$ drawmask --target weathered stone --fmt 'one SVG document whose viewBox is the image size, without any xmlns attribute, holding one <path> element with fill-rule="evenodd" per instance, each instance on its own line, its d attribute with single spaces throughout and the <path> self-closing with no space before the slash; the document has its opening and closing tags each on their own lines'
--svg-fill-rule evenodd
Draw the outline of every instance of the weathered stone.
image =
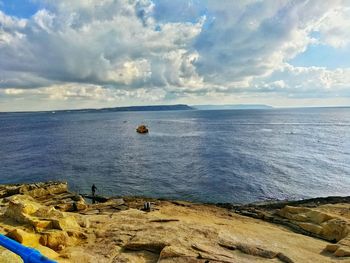
<svg viewBox="0 0 350 263">
<path fill-rule="evenodd" d="M 77 240 L 86 240 L 88 237 L 84 232 L 76 230 L 68 230 L 67 232 L 68 236 L 76 239 Z"/>
<path fill-rule="evenodd" d="M 0 248 L 0 263 L 23 263 L 23 261 L 19 256 L 12 252 L 1 247 Z"/>
<path fill-rule="evenodd" d="M 31 197 L 23 195 L 16 195 L 10 198 L 9 199 L 9 203 L 5 213 L 5 217 L 6 216 L 18 222 L 19 223 L 28 223 L 28 216 L 29 216 L 35 213 L 41 206 L 41 205 L 35 202 Z"/>
<path fill-rule="evenodd" d="M 40 235 L 34 234 L 35 233 L 30 233 L 21 229 L 14 229 L 14 230 L 8 233 L 7 236 L 13 239 L 22 244 L 29 246 L 36 246 L 39 242 Z"/>
<path fill-rule="evenodd" d="M 341 247 L 337 249 L 334 253 L 335 256 L 338 257 L 346 257 L 350 256 L 350 248 L 347 248 Z"/>
<path fill-rule="evenodd" d="M 19 190 L 20 194 L 24 194 L 37 198 L 39 198 L 44 196 L 58 194 L 63 193 L 68 191 L 68 188 L 67 183 L 38 183 L 40 184 L 35 184 L 23 185 Z"/>
<path fill-rule="evenodd" d="M 306 215 L 309 220 L 310 221 L 316 224 L 320 224 L 326 221 L 333 219 L 334 217 L 331 216 L 325 213 L 313 210 L 310 210 L 310 211 L 306 213 Z"/>
<path fill-rule="evenodd" d="M 322 224 L 322 231 L 321 235 L 325 238 L 330 241 L 338 241 L 344 238 L 345 237 L 349 234 L 349 230 L 347 222 L 341 219 L 334 218 L 334 219 L 329 220 Z"/>
<path fill-rule="evenodd" d="M 131 241 L 125 245 L 125 248 L 131 250 L 143 250 L 150 251 L 154 252 L 159 253 L 163 250 L 163 248 L 171 244 L 169 244 L 169 243 L 153 241 L 149 242 L 139 242 Z"/>
<path fill-rule="evenodd" d="M 25 243 L 31 242 L 45 255 L 60 262 L 123 262 L 142 263 L 146 262 L 175 263 L 238 262 L 242 263 L 276 261 L 288 263 L 297 262 L 330 262 L 335 260 L 335 256 L 346 257 L 349 251 L 350 238 L 343 238 L 333 247 L 325 241 L 297 234 L 287 229 L 254 219 L 243 217 L 225 209 L 209 205 L 193 204 L 179 205 L 171 202 L 138 198 L 112 199 L 107 202 L 89 206 L 86 210 L 74 214 L 58 210 L 71 211 L 72 202 L 81 202 L 80 197 L 68 192 L 53 195 L 45 188 L 47 185 L 34 184 L 22 189 L 23 196 L 7 198 L 0 203 L 7 215 L 0 216 L 0 232 L 12 232 L 15 225 L 25 230 L 26 234 L 13 232 L 17 235 L 17 239 Z M 349 205 L 345 203 L 342 212 L 335 215 L 329 206 L 323 210 L 317 208 L 287 208 L 277 216 L 274 209 L 262 211 L 257 208 L 247 206 L 244 210 L 247 215 L 272 222 L 286 222 L 302 233 L 310 233 L 299 226 L 307 223 L 307 228 L 320 236 L 324 235 L 333 238 L 340 238 L 347 235 L 347 221 Z M 146 214 L 139 210 L 143 203 L 153 201 L 158 209 Z M 334 254 L 319 253 L 327 246 L 325 250 Z M 35 198 L 26 196 L 29 191 Z M 121 212 L 121 207 L 131 208 Z M 61 254 L 59 259 L 54 250 Z M 12 205 L 12 210 L 7 208 Z M 104 214 L 99 213 L 100 209 Z"/>
<path fill-rule="evenodd" d="M 297 207 L 289 206 L 287 205 L 278 212 L 280 216 L 286 217 L 286 215 L 287 213 L 292 214 L 297 214 L 309 212 L 310 210 L 309 208 L 301 207 Z"/>
<path fill-rule="evenodd" d="M 281 261 L 285 263 L 294 263 L 294 261 L 290 258 L 284 254 L 282 253 L 278 253 L 276 257 Z"/>
<path fill-rule="evenodd" d="M 318 234 L 318 235 L 322 233 L 323 230 L 322 226 L 314 224 L 315 223 L 301 222 L 297 222 L 296 224 L 302 228 L 303 229 L 309 232 L 313 233 Z"/>
<path fill-rule="evenodd" d="M 29 220 L 30 224 L 34 227 L 36 231 L 39 231 L 47 229 L 51 229 L 52 227 L 52 221 L 50 220 L 42 220 L 35 218 L 29 218 Z"/>
<path fill-rule="evenodd" d="M 171 258 L 188 257 L 196 257 L 198 254 L 194 252 L 191 252 L 191 250 L 176 246 L 172 245 L 171 246 L 167 246 L 163 248 L 160 254 L 159 258 L 161 261 L 161 259 L 163 260 L 167 258 Z"/>
<path fill-rule="evenodd" d="M 69 246 L 70 240 L 68 234 L 64 231 L 58 231 L 53 230 L 49 231 L 43 232 L 40 238 L 40 244 L 41 244 L 55 250 L 56 251 L 62 250 L 62 248 L 67 246 L 68 244 Z"/>
<path fill-rule="evenodd" d="M 65 216 L 65 217 L 57 219 L 51 219 L 53 228 L 56 229 L 62 230 L 79 229 L 80 227 L 78 223 L 77 222 L 76 218 L 73 216 Z"/>
<path fill-rule="evenodd" d="M 90 226 L 90 222 L 89 218 L 84 217 L 80 217 L 78 221 L 79 226 L 83 227 L 84 228 L 89 228 Z"/>
<path fill-rule="evenodd" d="M 323 238 L 330 241 L 338 241 L 344 238 L 349 234 L 348 223 L 344 220 L 333 216 L 326 213 L 314 210 L 310 208 L 299 207 L 285 206 L 284 208 L 278 211 L 278 215 L 279 215 L 288 219 L 294 224 L 307 231 Z"/>
</svg>

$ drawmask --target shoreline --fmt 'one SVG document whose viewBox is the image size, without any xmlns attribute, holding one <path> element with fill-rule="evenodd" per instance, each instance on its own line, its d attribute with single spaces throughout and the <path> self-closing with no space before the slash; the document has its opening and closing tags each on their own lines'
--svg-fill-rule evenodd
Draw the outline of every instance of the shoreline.
<svg viewBox="0 0 350 263">
<path fill-rule="evenodd" d="M 68 184 L 63 182 L 47 182 L 43 183 L 0 185 L 0 232 L 23 244 L 37 249 L 45 255 L 59 262 L 101 262 L 158 262 L 162 263 L 179 262 L 263 262 L 273 260 L 280 262 L 312 262 L 316 259 L 320 262 L 337 262 L 341 259 L 350 261 L 350 197 L 324 197 L 293 201 L 277 201 L 237 205 L 233 204 L 207 204 L 182 201 L 139 197 L 103 197 L 95 204 L 89 204 L 82 196 L 68 190 Z M 0 249 L 0 263 L 2 258 L 14 257 L 4 249 Z M 144 209 L 145 202 L 151 203 L 150 209 Z M 20 262 L 13 258 L 13 262 Z"/>
<path fill-rule="evenodd" d="M 135 199 L 141 199 L 153 201 L 159 200 L 160 201 L 178 201 L 191 203 L 196 204 L 211 205 L 220 207 L 228 209 L 234 209 L 251 207 L 262 208 L 281 208 L 287 205 L 295 206 L 306 205 L 313 206 L 311 205 L 333 204 L 345 202 L 346 203 L 350 203 L 350 195 L 348 196 L 335 195 L 323 196 L 295 199 L 271 199 L 261 200 L 250 202 L 241 203 L 235 202 L 217 202 L 195 201 L 183 199 L 160 197 L 137 195 L 108 195 L 96 194 L 96 197 L 102 202 L 106 201 L 110 199 L 120 198 Z M 24 185 L 56 184 L 67 184 L 67 191 L 83 197 L 86 199 L 92 199 L 91 194 L 84 193 L 78 192 L 74 190 L 69 188 L 69 183 L 66 181 L 54 181 L 50 180 L 48 181 L 33 182 L 21 183 L 10 183 L 0 184 L 0 192 L 2 187 L 6 186 L 11 187 L 20 187 Z M 1 193 L 0 194 L 0 198 L 2 198 Z"/>
</svg>

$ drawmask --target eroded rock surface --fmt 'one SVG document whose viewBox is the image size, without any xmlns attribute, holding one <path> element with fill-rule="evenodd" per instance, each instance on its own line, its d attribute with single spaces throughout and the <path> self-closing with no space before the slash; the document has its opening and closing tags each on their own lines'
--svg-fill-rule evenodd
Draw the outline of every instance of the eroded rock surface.
<svg viewBox="0 0 350 263">
<path fill-rule="evenodd" d="M 271 209 L 253 208 L 240 209 L 242 213 L 256 218 L 245 217 L 229 210 L 211 205 L 196 204 L 180 201 L 175 202 L 136 198 L 112 198 L 103 203 L 87 204 L 81 197 L 69 192 L 65 183 L 42 183 L 25 185 L 0 186 L 1 213 L 0 218 L 0 232 L 23 244 L 38 249 L 45 255 L 60 262 L 124 262 L 137 263 L 142 262 L 167 263 L 182 262 L 186 263 L 227 262 L 338 262 L 341 256 L 343 262 L 350 262 L 348 227 L 350 216 L 350 204 L 334 206 L 297 207 L 289 206 Z M 18 258 L 0 248 L 0 258 L 12 258 L 15 263 Z M 141 210 L 146 201 L 151 203 L 152 209 L 149 213 Z M 308 235 L 301 235 L 294 232 L 299 230 Z M 326 240 L 306 236 L 311 235 L 320 237 Z M 336 244 L 328 241 L 336 241 Z"/>
</svg>

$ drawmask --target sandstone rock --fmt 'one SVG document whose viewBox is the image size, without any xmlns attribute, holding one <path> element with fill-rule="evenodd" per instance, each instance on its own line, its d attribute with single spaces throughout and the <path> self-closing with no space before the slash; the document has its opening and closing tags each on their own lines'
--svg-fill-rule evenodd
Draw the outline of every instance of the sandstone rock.
<svg viewBox="0 0 350 263">
<path fill-rule="evenodd" d="M 3 198 L 14 195 L 19 194 L 19 190 L 20 186 L 16 185 L 0 185 L 0 198 Z"/>
<path fill-rule="evenodd" d="M 215 247 L 207 245 L 196 243 L 198 244 L 192 244 L 192 248 L 200 252 L 198 258 L 203 259 L 218 261 L 223 262 L 234 262 L 234 256 L 230 253 L 219 247 Z"/>
<path fill-rule="evenodd" d="M 159 253 L 167 246 L 171 244 L 165 242 L 159 241 L 143 242 L 131 241 L 125 245 L 125 248 L 131 250 L 144 250 L 153 252 L 158 253 Z"/>
<path fill-rule="evenodd" d="M 306 213 L 306 215 L 309 220 L 310 221 L 316 224 L 320 224 L 326 221 L 333 219 L 333 217 L 325 213 L 313 210 L 310 210 L 310 211 Z"/>
<path fill-rule="evenodd" d="M 64 203 L 56 204 L 55 207 L 61 211 L 68 212 L 73 212 L 82 211 L 88 208 L 88 205 L 84 202 L 86 201 L 77 201 L 79 202 L 73 201 L 68 202 L 70 203 Z"/>
<path fill-rule="evenodd" d="M 64 217 L 64 214 L 60 211 L 54 208 L 55 207 L 45 206 L 41 206 L 33 215 L 40 218 L 60 218 Z"/>
<path fill-rule="evenodd" d="M 337 249 L 334 253 L 335 256 L 338 257 L 346 257 L 350 256 L 350 248 L 347 248 L 341 247 Z"/>
<path fill-rule="evenodd" d="M 209 263 L 207 262 L 214 263 L 223 263 L 223 261 L 210 260 L 210 261 L 207 259 L 200 259 L 196 257 L 193 257 L 183 256 L 181 257 L 177 257 L 161 259 L 157 262 L 162 263 L 180 263 L 178 262 L 185 263 Z"/>
<path fill-rule="evenodd" d="M 223 236 L 220 236 L 219 241 L 218 240 L 219 245 L 230 250 L 238 250 L 245 254 L 264 258 L 271 259 L 277 258 L 286 263 L 293 263 L 293 260 L 292 260 L 281 252 L 276 252 L 269 250 L 253 245 L 238 243 L 233 242 L 233 241 L 228 239 Z"/>
<path fill-rule="evenodd" d="M 348 224 L 345 220 L 329 215 L 326 213 L 314 210 L 310 208 L 300 207 L 285 206 L 284 208 L 278 211 L 278 215 L 279 215 L 288 219 L 294 224 L 309 232 L 317 235 L 327 240 L 332 241 L 338 241 L 342 239 L 348 235 L 349 231 Z"/>
<path fill-rule="evenodd" d="M 350 248 L 350 235 L 347 235 L 347 236 L 338 242 L 338 244 L 345 246 L 349 246 Z"/>
<path fill-rule="evenodd" d="M 88 238 L 86 234 L 84 232 L 76 230 L 68 230 L 67 232 L 68 236 L 76 239 L 77 240 L 86 240 Z"/>
<path fill-rule="evenodd" d="M 0 247 L 0 263 L 23 263 L 23 261 L 19 256 L 15 254 L 10 251 Z"/>
<path fill-rule="evenodd" d="M 294 263 L 294 261 L 284 254 L 282 253 L 278 253 L 276 257 L 281 261 L 285 263 Z"/>
<path fill-rule="evenodd" d="M 50 220 L 42 220 L 35 218 L 28 218 L 28 222 L 34 227 L 36 231 L 39 231 L 47 229 L 51 229 L 52 227 L 52 221 Z"/>
<path fill-rule="evenodd" d="M 79 227 L 80 226 L 84 228 L 89 228 L 90 226 L 90 222 L 89 218 L 85 217 L 80 217 L 78 220 Z"/>
<path fill-rule="evenodd" d="M 315 223 L 301 222 L 297 222 L 296 224 L 302 228 L 303 229 L 309 232 L 316 234 L 321 234 L 323 230 L 322 226 L 314 224 Z"/>
<path fill-rule="evenodd" d="M 276 257 L 278 253 L 258 247 L 246 244 L 237 244 L 237 249 L 246 254 L 256 256 L 265 258 L 272 259 Z"/>
<path fill-rule="evenodd" d="M 148 214 L 138 210 L 146 200 L 141 198 L 112 199 L 104 203 L 93 205 L 82 204 L 87 206 L 87 209 L 78 213 L 66 213 L 59 210 L 71 211 L 72 202 L 78 203 L 82 201 L 80 197 L 68 192 L 52 195 L 45 184 L 34 184 L 21 188 L 21 195 L 0 200 L 0 205 L 8 215 L 0 215 L 0 232 L 10 231 L 15 238 L 25 243 L 30 243 L 47 256 L 59 262 L 100 262 L 104 263 L 121 262 L 143 263 L 148 262 L 171 263 L 180 262 L 189 263 L 276 262 L 331 262 L 336 261 L 334 256 L 343 257 L 349 256 L 350 238 L 344 237 L 335 246 L 322 240 L 300 235 L 279 226 L 258 220 L 244 217 L 227 210 L 209 205 L 193 204 L 180 205 L 167 201 L 156 201 L 157 209 Z M 345 204 L 339 214 L 329 212 L 330 206 L 323 210 L 317 208 L 293 207 L 282 208 L 279 213 L 283 218 L 276 216 L 276 209 L 264 210 L 248 207 L 244 211 L 253 216 L 274 222 L 285 222 L 305 234 L 300 226 L 330 238 L 340 238 L 347 235 L 347 218 L 350 206 Z M 20 230 L 14 231 L 14 225 L 25 230 L 23 234 Z M 324 247 L 332 254 L 320 253 Z M 21 186 L 16 186 L 10 190 L 15 193 Z M 122 212 L 120 207 L 131 208 Z M 8 196 L 8 192 L 4 190 L 3 194 Z M 34 227 L 37 233 L 31 233 Z M 31 192 L 32 198 L 26 194 Z"/>
<path fill-rule="evenodd" d="M 341 246 L 337 244 L 328 244 L 325 249 L 327 251 L 333 253 Z"/>
<path fill-rule="evenodd" d="M 29 246 L 36 246 L 39 242 L 40 235 L 39 235 L 32 233 L 27 232 L 21 229 L 14 229 L 14 230 L 8 233 L 7 236 L 11 238 L 24 245 Z"/>
<path fill-rule="evenodd" d="M 52 183 L 48 182 L 50 183 L 44 183 L 34 184 L 24 185 L 19 189 L 19 193 L 28 195 L 37 198 L 43 197 L 44 196 L 57 194 L 66 192 L 68 191 L 68 187 L 67 183 Z"/>
<path fill-rule="evenodd" d="M 4 215 L 18 222 L 19 223 L 28 223 L 28 215 L 31 215 L 35 213 L 41 206 L 41 205 L 35 202 L 31 197 L 23 195 L 15 195 L 9 199 L 9 204 Z"/>
<path fill-rule="evenodd" d="M 67 216 L 57 219 L 51 219 L 53 228 L 56 229 L 62 230 L 79 229 L 80 227 L 75 217 L 73 216 Z"/>
<path fill-rule="evenodd" d="M 191 257 L 197 257 L 198 255 L 198 254 L 189 249 L 186 249 L 182 247 L 179 247 L 175 245 L 170 245 L 172 246 L 167 246 L 163 248 L 160 254 L 159 259 L 162 260 L 170 258 Z"/>
<path fill-rule="evenodd" d="M 286 206 L 279 211 L 279 214 L 284 217 L 286 216 L 284 215 L 288 213 L 293 214 L 299 214 L 308 212 L 311 210 L 308 208 L 302 207 L 298 207 L 288 206 L 288 205 Z"/>
<path fill-rule="evenodd" d="M 236 244 L 232 241 L 225 238 L 220 237 L 218 243 L 221 246 L 228 249 L 232 250 L 236 250 L 237 248 L 237 244 Z"/>
<path fill-rule="evenodd" d="M 309 222 L 317 224 L 320 224 L 324 222 L 333 218 L 333 217 L 325 213 L 313 210 L 309 208 L 302 207 L 298 207 L 286 206 L 278 212 L 279 215 L 288 219 L 298 221 L 305 222 Z"/>
<path fill-rule="evenodd" d="M 62 248 L 70 244 L 70 239 L 68 235 L 65 231 L 60 231 L 50 230 L 52 231 L 47 231 L 43 233 L 42 234 L 39 241 L 43 246 L 46 246 L 56 251 L 62 250 Z"/>
<path fill-rule="evenodd" d="M 341 219 L 336 218 L 334 219 L 329 220 L 322 224 L 322 231 L 321 235 L 325 238 L 330 241 L 338 241 L 342 239 L 348 235 L 349 233 L 347 222 Z"/>
</svg>

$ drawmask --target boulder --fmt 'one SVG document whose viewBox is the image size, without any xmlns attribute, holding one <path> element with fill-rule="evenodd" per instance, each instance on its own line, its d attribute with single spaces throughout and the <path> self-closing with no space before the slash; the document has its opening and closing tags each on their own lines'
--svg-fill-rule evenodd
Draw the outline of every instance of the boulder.
<svg viewBox="0 0 350 263">
<path fill-rule="evenodd" d="M 347 222 L 341 219 L 334 218 L 334 219 L 329 220 L 322 224 L 321 223 L 322 229 L 322 231 L 321 236 L 330 241 L 339 241 L 348 235 L 349 231 L 348 227 Z"/>
<path fill-rule="evenodd" d="M 60 251 L 61 250 L 71 243 L 68 234 L 64 231 L 51 230 L 49 231 L 43 232 L 40 238 L 39 242 L 44 246 L 46 246 L 56 251 Z"/>
<path fill-rule="evenodd" d="M 137 127 L 136 131 L 139 133 L 144 134 L 149 132 L 148 127 L 147 129 L 146 125 L 141 125 Z"/>
<path fill-rule="evenodd" d="M 15 240 L 20 243 L 27 246 L 33 246 L 31 247 L 38 245 L 40 237 L 40 235 L 32 233 L 30 233 L 20 229 L 14 229 L 7 234 L 7 236 L 14 240 Z"/>
<path fill-rule="evenodd" d="M 290 222 L 311 233 L 330 241 L 338 241 L 342 239 L 347 236 L 349 232 L 348 225 L 347 221 L 328 214 L 323 212 L 318 211 L 310 208 L 286 206 L 277 212 L 279 216 L 281 216 L 290 220 Z"/>
<path fill-rule="evenodd" d="M 24 224 L 30 223 L 30 218 L 29 216 L 35 213 L 38 209 L 42 207 L 42 206 L 34 201 L 31 197 L 23 195 L 16 195 L 10 198 L 9 199 L 9 203 L 7 208 L 5 212 L 5 216 L 9 218 L 14 220 L 19 223 L 26 223 Z"/>
<path fill-rule="evenodd" d="M 63 193 L 68 191 L 68 186 L 66 182 L 64 183 L 56 182 L 58 183 L 50 182 L 46 183 L 30 184 L 21 186 L 19 190 L 19 193 L 24 194 L 31 196 L 35 198 L 39 198 L 44 196 L 58 194 Z"/>
<path fill-rule="evenodd" d="M 337 249 L 334 253 L 335 256 L 338 257 L 346 257 L 350 256 L 350 248 L 347 248 L 341 247 Z"/>
<path fill-rule="evenodd" d="M 328 244 L 325 249 L 325 251 L 327 251 L 333 253 L 341 246 L 337 244 Z"/>
<path fill-rule="evenodd" d="M 47 229 L 51 229 L 52 227 L 52 222 L 51 220 L 47 220 L 45 219 L 41 220 L 37 218 L 33 217 L 29 217 L 28 220 L 29 224 L 33 226 L 35 230 L 40 232 L 41 231 Z"/>
<path fill-rule="evenodd" d="M 51 219 L 52 225 L 53 228 L 56 229 L 61 230 L 80 229 L 80 226 L 74 216 L 67 216 L 57 219 Z"/>
</svg>

